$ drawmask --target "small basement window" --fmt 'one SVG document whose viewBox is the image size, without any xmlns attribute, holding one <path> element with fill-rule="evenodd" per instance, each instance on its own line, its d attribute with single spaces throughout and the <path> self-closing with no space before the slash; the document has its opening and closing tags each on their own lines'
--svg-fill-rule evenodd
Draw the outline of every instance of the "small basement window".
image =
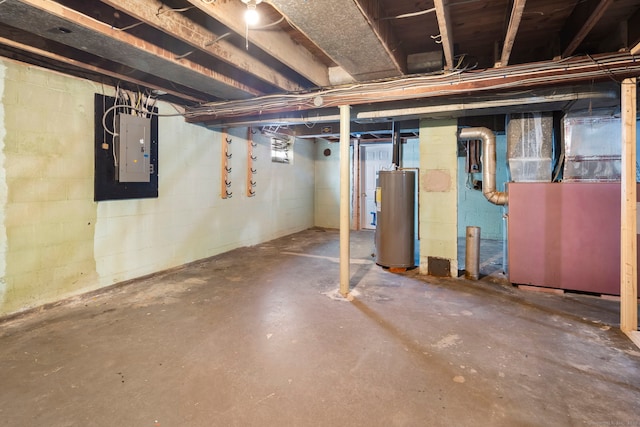
<svg viewBox="0 0 640 427">
<path fill-rule="evenodd" d="M 293 164 L 293 141 L 282 137 L 271 137 L 271 150 L 272 162 L 280 163 Z"/>
</svg>

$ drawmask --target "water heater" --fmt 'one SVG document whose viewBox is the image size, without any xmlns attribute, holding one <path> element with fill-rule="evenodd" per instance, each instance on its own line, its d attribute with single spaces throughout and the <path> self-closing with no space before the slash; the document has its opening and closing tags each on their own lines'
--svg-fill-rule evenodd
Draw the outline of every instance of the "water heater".
<svg viewBox="0 0 640 427">
<path fill-rule="evenodd" d="M 378 185 L 376 197 L 377 215 L 377 221 L 375 238 L 376 246 L 376 263 L 384 267 L 397 268 L 409 268 L 415 265 L 414 257 L 415 253 L 414 241 L 415 229 L 415 171 L 401 170 L 379 171 L 378 176 Z"/>
</svg>

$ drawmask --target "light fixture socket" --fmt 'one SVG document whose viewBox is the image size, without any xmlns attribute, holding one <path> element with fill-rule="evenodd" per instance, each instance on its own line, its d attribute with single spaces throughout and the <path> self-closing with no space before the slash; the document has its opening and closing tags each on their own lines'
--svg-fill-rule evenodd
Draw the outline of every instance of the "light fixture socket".
<svg viewBox="0 0 640 427">
<path fill-rule="evenodd" d="M 244 16 L 246 24 L 249 26 L 253 26 L 257 24 L 259 20 L 259 15 L 256 9 L 257 4 L 261 3 L 263 0 L 240 0 L 247 5 L 247 9 Z"/>
<path fill-rule="evenodd" d="M 249 4 L 244 16 L 245 20 L 245 21 L 248 26 L 252 26 L 256 25 L 259 21 L 259 15 L 254 4 L 252 8 L 251 5 L 250 6 Z"/>
</svg>

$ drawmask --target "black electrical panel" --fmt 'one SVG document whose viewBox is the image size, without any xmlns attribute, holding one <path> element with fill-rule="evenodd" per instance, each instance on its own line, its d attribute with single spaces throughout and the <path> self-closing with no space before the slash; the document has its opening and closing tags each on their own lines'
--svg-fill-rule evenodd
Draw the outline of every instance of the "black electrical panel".
<svg viewBox="0 0 640 427">
<path fill-rule="evenodd" d="M 131 115 L 132 111 L 131 106 L 119 105 L 117 109 L 112 109 L 116 102 L 116 98 L 96 94 L 94 100 L 95 104 L 94 133 L 95 168 L 94 185 L 94 200 L 96 201 L 158 197 L 158 123 L 157 108 L 151 108 L 147 114 L 143 114 L 135 117 L 142 117 L 146 116 L 150 118 L 150 139 L 147 145 L 148 154 L 149 176 L 148 182 L 123 182 L 121 177 L 119 181 L 118 167 L 120 154 L 118 137 L 114 137 L 113 133 L 118 134 L 118 127 L 121 122 L 116 115 Z"/>
</svg>

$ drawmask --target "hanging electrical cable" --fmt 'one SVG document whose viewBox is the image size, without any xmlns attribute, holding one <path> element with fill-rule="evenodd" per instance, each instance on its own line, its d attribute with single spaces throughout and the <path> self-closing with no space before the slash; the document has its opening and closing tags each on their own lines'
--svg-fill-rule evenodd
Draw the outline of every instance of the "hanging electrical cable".
<svg viewBox="0 0 640 427">
<path fill-rule="evenodd" d="M 319 101 L 323 108 L 344 105 L 355 105 L 370 102 L 383 102 L 404 100 L 420 97 L 420 92 L 430 97 L 493 90 L 532 86 L 551 81 L 559 83 L 605 77 L 614 78 L 619 73 L 629 73 L 631 61 L 636 64 L 632 57 L 627 54 L 612 54 L 598 57 L 562 59 L 549 63 L 526 64 L 509 66 L 508 70 L 504 68 L 496 68 L 476 70 L 471 67 L 462 67 L 454 70 L 390 80 L 381 80 L 338 87 L 312 92 L 271 95 L 240 101 L 225 101 L 207 104 L 189 109 L 186 114 L 190 118 L 204 115 L 214 117 L 229 117 L 273 110 L 301 110 L 317 108 Z M 455 67 L 460 67 L 464 59 L 460 58 Z"/>
<path fill-rule="evenodd" d="M 434 12 L 437 10 L 434 8 L 430 8 L 425 10 L 415 12 L 407 13 L 394 16 L 386 17 L 381 18 L 381 20 L 385 20 L 402 19 L 414 17 L 423 15 Z"/>
</svg>

